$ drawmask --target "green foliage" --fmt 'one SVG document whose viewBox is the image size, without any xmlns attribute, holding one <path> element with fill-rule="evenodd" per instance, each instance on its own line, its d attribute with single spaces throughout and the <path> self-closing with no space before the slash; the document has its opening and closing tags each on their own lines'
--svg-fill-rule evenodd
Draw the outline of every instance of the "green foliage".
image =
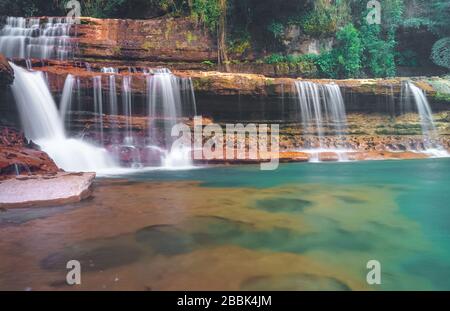
<svg viewBox="0 0 450 311">
<path fill-rule="evenodd" d="M 315 57 L 314 61 L 320 72 L 323 77 L 332 78 L 354 78 L 360 76 L 362 65 L 362 60 L 363 46 L 359 31 L 355 28 L 353 24 L 349 24 L 337 32 L 336 36 L 337 42 L 336 47 L 332 50 L 327 52 L 323 52 L 318 56 Z"/>
<path fill-rule="evenodd" d="M 359 31 L 352 25 L 354 24 L 349 24 L 338 32 L 336 36 L 338 43 L 337 47 L 334 51 L 337 62 L 337 68 L 339 76 L 348 77 L 358 77 L 362 66 L 361 64 L 361 60 L 363 49 L 362 43 Z"/>
<path fill-rule="evenodd" d="M 321 76 L 336 78 L 366 76 L 383 77 L 396 75 L 396 65 L 407 66 L 417 66 L 419 59 L 423 59 L 423 52 L 408 45 L 397 44 L 396 32 L 399 26 L 412 29 L 428 30 L 439 39 L 430 52 L 432 61 L 442 67 L 449 68 L 449 44 L 447 39 L 450 35 L 450 0 L 380 0 L 382 11 L 382 25 L 368 25 L 366 21 L 368 0 L 227 0 L 227 11 L 222 13 L 219 0 L 82 0 L 82 15 L 105 18 L 147 18 L 169 14 L 173 16 L 190 16 L 201 24 L 212 33 L 216 34 L 221 16 L 227 15 L 227 52 L 242 59 L 252 50 L 252 55 L 270 55 L 260 61 L 272 64 L 285 64 L 289 67 L 316 67 Z M 63 5 L 69 0 L 0 0 L 0 14 L 15 16 L 61 16 L 67 12 Z M 336 37 L 332 51 L 324 51 L 318 56 L 301 56 L 289 55 L 289 49 L 283 41 L 286 30 L 292 24 L 299 26 L 301 35 L 308 35 L 314 38 L 327 37 Z M 195 38 L 188 34 L 187 41 L 195 44 Z M 396 51 L 397 45 L 404 50 Z M 295 36 L 294 31 L 288 35 Z"/>
<path fill-rule="evenodd" d="M 446 93 L 437 92 L 435 96 L 434 97 L 435 100 L 439 101 L 446 102 L 450 103 L 450 94 Z M 449 122 L 450 122 L 450 121 L 446 121 Z"/>
<path fill-rule="evenodd" d="M 396 41 L 392 34 L 386 41 L 382 39 L 381 27 L 378 25 L 366 25 L 361 28 L 362 39 L 363 37 L 364 53 L 363 61 L 367 73 L 375 77 L 379 77 L 394 76 L 396 73 L 395 52 Z"/>
<path fill-rule="evenodd" d="M 215 31 L 218 25 L 219 19 L 221 15 L 221 11 L 219 3 L 219 0 L 191 0 L 191 15 L 204 25 L 208 27 L 211 31 Z"/>
<path fill-rule="evenodd" d="M 402 22 L 402 18 L 404 10 L 404 0 L 380 0 L 382 9 L 381 24 L 379 25 L 375 24 L 369 25 L 366 19 L 369 13 L 367 6 L 367 1 L 359 0 L 354 0 L 353 3 L 354 16 L 358 18 L 355 22 L 360 31 L 361 35 L 363 49 L 362 60 L 362 72 L 369 76 L 380 77 L 387 77 L 396 75 L 396 58 L 404 60 L 403 56 L 395 51 L 397 45 L 396 36 L 396 32 L 399 26 Z"/>
<path fill-rule="evenodd" d="M 337 26 L 335 20 L 333 20 L 331 16 L 325 11 L 312 11 L 303 16 L 301 20 L 300 25 L 305 33 L 312 36 L 316 36 L 333 34 L 336 30 Z"/>
<path fill-rule="evenodd" d="M 274 37 L 277 38 L 281 37 L 283 35 L 285 28 L 283 24 L 278 22 L 272 22 L 268 27 L 269 32 L 271 32 Z"/>
<path fill-rule="evenodd" d="M 395 58 L 396 56 L 396 64 L 400 65 L 401 66 L 413 67 L 417 67 L 419 63 L 418 62 L 418 56 L 416 52 L 412 50 L 409 49 L 401 52 L 397 52 Z"/>
<path fill-rule="evenodd" d="M 324 52 L 319 55 L 310 54 L 297 56 L 291 55 L 284 56 L 278 53 L 272 54 L 265 58 L 265 62 L 269 64 L 300 64 L 304 67 L 309 67 L 319 71 L 322 76 L 331 78 L 346 77 L 357 77 L 360 73 L 362 67 L 361 62 L 363 48 L 359 32 L 351 23 L 338 32 L 336 36 L 338 42 L 336 48 L 328 52 Z"/>
<path fill-rule="evenodd" d="M 216 65 L 214 63 L 208 60 L 206 60 L 201 63 L 210 67 L 214 67 Z"/>
<path fill-rule="evenodd" d="M 446 0 L 416 0 L 414 4 L 415 10 L 416 13 L 404 19 L 402 23 L 404 27 L 411 28 L 417 28 L 424 27 L 440 37 L 444 37 L 450 35 L 450 29 L 449 25 L 450 15 L 450 1 Z"/>
<path fill-rule="evenodd" d="M 228 53 L 233 54 L 238 56 L 242 56 L 252 48 L 251 38 L 249 34 L 246 32 L 241 32 L 243 33 L 238 33 L 230 39 L 227 46 L 228 46 Z"/>
<path fill-rule="evenodd" d="M 275 53 L 268 56 L 264 59 L 265 64 L 269 64 L 276 65 L 278 69 L 283 69 L 287 75 L 290 71 L 294 72 L 299 73 L 305 76 L 315 76 L 318 72 L 318 68 L 316 62 L 318 55 L 309 54 L 303 55 L 289 55 L 285 56 L 279 53 Z"/>
<path fill-rule="evenodd" d="M 331 51 L 329 52 L 324 52 L 320 54 L 317 58 L 315 62 L 319 70 L 319 71 L 323 77 L 332 78 L 337 78 L 338 74 L 336 69 L 337 65 L 335 54 Z"/>
<path fill-rule="evenodd" d="M 348 1 L 340 0 L 331 3 L 325 0 L 315 0 L 312 9 L 311 9 L 305 13 L 302 12 L 300 16 L 291 18 L 289 22 L 300 26 L 305 34 L 312 36 L 325 36 L 334 34 L 340 26 L 345 25 L 349 20 L 350 11 Z"/>
<path fill-rule="evenodd" d="M 270 64 L 277 64 L 286 62 L 286 57 L 279 53 L 275 53 L 270 55 L 265 58 L 265 63 Z"/>
<path fill-rule="evenodd" d="M 431 57 L 434 63 L 445 68 L 450 69 L 450 37 L 446 37 L 446 38 L 441 39 L 435 43 L 432 49 L 432 52 Z"/>
</svg>

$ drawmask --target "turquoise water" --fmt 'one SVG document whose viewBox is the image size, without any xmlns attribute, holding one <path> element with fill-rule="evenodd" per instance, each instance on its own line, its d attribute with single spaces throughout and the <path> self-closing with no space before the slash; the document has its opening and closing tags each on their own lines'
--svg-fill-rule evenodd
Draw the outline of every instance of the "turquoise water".
<svg viewBox="0 0 450 311">
<path fill-rule="evenodd" d="M 258 166 L 215 167 L 184 171 L 154 171 L 97 180 L 93 198 L 78 204 L 54 208 L 3 211 L 0 215 L 0 289 L 73 289 L 64 284 L 67 260 L 78 259 L 84 267 L 82 289 L 195 290 L 450 290 L 450 230 L 449 177 L 450 159 L 429 159 L 429 160 L 286 164 L 275 171 L 260 171 Z M 377 259 L 381 265 L 381 285 L 370 285 L 366 283 L 367 262 Z"/>
<path fill-rule="evenodd" d="M 277 171 L 260 171 L 258 166 L 234 167 L 226 167 L 179 172 L 155 172 L 135 175 L 127 178 L 134 181 L 163 180 L 193 180 L 201 182 L 201 187 L 212 188 L 244 188 L 273 189 L 280 192 L 286 187 L 298 188 L 298 195 L 294 194 L 295 190 L 289 189 L 285 194 L 255 201 L 255 208 L 271 213 L 282 213 L 294 216 L 303 216 L 308 222 L 313 223 L 319 234 L 295 237 L 289 232 L 276 228 L 269 232 L 255 232 L 249 237 L 248 230 L 242 229 L 247 234 L 235 232 L 233 238 L 226 237 L 224 243 L 232 243 L 251 248 L 266 248 L 275 251 L 284 251 L 300 253 L 310 250 L 325 253 L 321 255 L 314 254 L 326 263 L 326 256 L 347 250 L 364 253 L 363 257 L 370 255 L 381 262 L 385 275 L 381 289 L 450 289 L 450 211 L 449 197 L 450 186 L 450 159 L 431 159 L 425 160 L 342 163 L 294 164 L 281 165 Z M 340 202 L 334 205 L 343 212 L 333 211 L 332 221 L 327 220 L 325 211 L 321 218 L 308 215 L 307 210 L 321 204 L 329 208 L 326 198 L 331 195 L 337 197 Z M 380 213 L 367 213 L 367 219 L 360 207 L 370 205 L 377 209 L 377 201 L 381 206 L 385 203 L 394 205 L 390 211 L 380 207 Z M 303 187 L 314 187 L 306 192 L 318 191 L 318 195 L 312 199 L 300 194 Z M 348 230 L 352 226 L 353 216 L 361 226 L 356 230 Z M 224 239 L 220 234 L 216 234 L 217 242 Z M 286 243 L 285 239 L 292 239 L 298 242 Z M 392 202 L 385 202 L 387 196 L 392 197 Z M 336 226 L 333 221 L 342 223 Z M 224 223 L 217 227 L 226 227 Z"/>
</svg>

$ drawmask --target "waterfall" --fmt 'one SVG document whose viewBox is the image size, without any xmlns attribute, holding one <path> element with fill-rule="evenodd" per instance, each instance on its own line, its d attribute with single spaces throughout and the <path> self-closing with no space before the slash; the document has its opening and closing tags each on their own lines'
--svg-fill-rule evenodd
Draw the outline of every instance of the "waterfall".
<svg viewBox="0 0 450 311">
<path fill-rule="evenodd" d="M 150 70 L 147 79 L 147 89 L 148 111 L 149 120 L 150 124 L 149 129 L 149 148 L 159 147 L 161 142 L 167 150 L 163 162 L 165 167 L 191 166 L 192 162 L 190 154 L 190 150 L 175 150 L 167 151 L 174 139 L 171 135 L 172 127 L 177 123 L 179 118 L 183 116 L 183 98 L 186 98 L 186 93 L 191 97 L 194 113 L 196 113 L 195 100 L 195 96 L 193 96 L 193 90 L 192 81 L 191 81 L 174 76 L 166 67 L 161 69 Z M 159 130 L 163 130 L 162 137 L 159 136 Z M 162 127 L 158 123 L 163 123 Z"/>
<path fill-rule="evenodd" d="M 32 140 L 41 147 L 43 151 L 47 152 L 59 167 L 67 171 L 98 171 L 112 167 L 114 163 L 109 157 L 105 149 L 96 147 L 81 140 L 67 137 L 64 128 L 63 123 L 54 101 L 41 72 L 31 72 L 15 65 L 10 63 L 11 66 L 14 70 L 15 78 L 12 89 L 19 112 L 22 124 L 27 138 Z"/>
<path fill-rule="evenodd" d="M 119 76 L 117 69 L 107 67 L 101 71 L 107 74 L 106 83 L 101 74 L 91 77 L 94 118 L 92 123 L 87 123 L 82 132 L 72 134 L 82 137 L 89 137 L 98 143 L 98 147 L 68 135 L 79 126 L 73 128 L 74 116 L 81 115 L 76 113 L 87 106 L 81 104 L 81 78 L 67 74 L 60 100 L 59 112 L 44 78 L 45 73 L 37 71 L 30 71 L 12 64 L 16 75 L 13 90 L 26 136 L 40 146 L 62 168 L 69 171 L 82 171 L 111 172 L 110 168 L 117 168 L 114 163 L 120 163 L 125 167 L 140 168 L 145 165 L 170 169 L 181 169 L 192 166 L 191 150 L 186 147 L 171 149 L 172 143 L 176 138 L 171 136 L 172 127 L 178 122 L 182 122 L 181 118 L 195 116 L 197 112 L 192 80 L 177 77 L 166 69 L 152 70 L 146 77 L 146 89 L 148 113 L 148 128 L 143 127 L 141 123 L 133 124 L 134 106 L 132 88 L 133 75 L 127 73 Z M 117 86 L 118 78 L 121 83 Z"/>
<path fill-rule="evenodd" d="M 103 120 L 103 102 L 102 97 L 103 99 L 102 88 L 102 77 L 100 76 L 97 76 L 93 77 L 93 96 L 94 100 L 95 118 L 95 122 L 97 127 L 98 127 L 100 134 L 100 145 L 104 144 Z"/>
<path fill-rule="evenodd" d="M 126 118 L 126 135 L 125 142 L 132 145 L 133 144 L 132 121 L 132 92 L 131 85 L 132 77 L 130 76 L 123 76 L 122 85 L 122 105 L 123 113 L 125 114 Z"/>
<path fill-rule="evenodd" d="M 71 19 L 67 18 L 48 18 L 47 22 L 41 24 L 40 18 L 7 17 L 6 24 L 0 32 L 0 53 L 3 53 L 6 57 L 13 58 L 26 58 L 55 59 L 64 60 L 72 56 L 73 52 L 73 43 L 70 37 L 70 31 L 72 26 Z"/>
<path fill-rule="evenodd" d="M 67 124 L 66 123 L 66 118 L 68 119 L 67 122 L 70 127 L 70 114 L 72 102 L 72 97 L 73 89 L 75 82 L 73 75 L 69 74 L 68 74 L 66 78 L 60 103 L 60 114 L 63 125 Z"/>
<path fill-rule="evenodd" d="M 111 137 L 112 145 L 116 146 L 118 137 L 118 124 L 116 118 L 118 114 L 117 92 L 116 83 L 116 74 L 119 72 L 113 68 L 103 68 L 102 71 L 104 73 L 108 73 L 109 87 L 109 95 L 108 99 L 109 107 L 109 120 L 110 128 L 112 133 Z M 116 147 L 116 150 L 115 155 L 117 155 L 118 151 Z"/>
<path fill-rule="evenodd" d="M 194 90 L 193 83 L 191 78 L 181 78 L 183 79 L 179 79 L 181 84 L 182 103 L 185 108 L 185 110 L 183 113 L 184 116 L 191 116 L 193 117 L 197 115 L 196 100 Z"/>
<path fill-rule="evenodd" d="M 56 106 L 41 72 L 30 72 L 15 65 L 10 63 L 11 67 L 14 69 L 15 77 L 12 89 L 15 98 L 26 137 L 31 140 L 46 139 L 56 139 L 61 140 L 65 138 L 65 131 Z"/>
<path fill-rule="evenodd" d="M 28 70 L 32 70 L 32 63 L 31 59 L 27 59 L 25 60 L 26 64 Z"/>
<path fill-rule="evenodd" d="M 439 136 L 433 119 L 432 111 L 426 96 L 422 90 L 410 81 L 405 81 L 402 83 L 401 96 L 401 109 L 403 113 L 413 112 L 417 112 L 419 115 L 421 127 L 424 138 L 423 143 L 426 151 L 436 156 L 447 156 L 447 153 L 444 149 L 437 141 Z"/>
<path fill-rule="evenodd" d="M 317 137 L 317 142 L 310 142 L 310 146 L 305 146 L 309 149 L 315 150 L 318 152 L 322 150 L 328 150 L 339 151 L 343 146 L 343 135 L 345 135 L 347 126 L 347 121 L 344 101 L 339 86 L 335 84 L 320 84 L 304 81 L 296 81 L 295 84 L 300 108 L 301 120 L 303 125 L 304 135 L 313 136 Z M 324 140 L 324 136 L 333 136 L 338 139 L 333 143 L 333 146 L 327 145 Z M 342 160 L 345 160 L 345 153 L 338 152 L 338 155 L 342 157 Z M 317 153 L 314 155 L 317 157 Z M 315 157 L 313 160 L 317 160 Z"/>
</svg>

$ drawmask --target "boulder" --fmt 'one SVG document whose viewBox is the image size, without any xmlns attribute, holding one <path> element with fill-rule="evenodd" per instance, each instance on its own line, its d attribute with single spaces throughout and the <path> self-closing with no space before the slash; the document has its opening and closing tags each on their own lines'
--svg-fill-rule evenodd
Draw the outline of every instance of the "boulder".
<svg viewBox="0 0 450 311">
<path fill-rule="evenodd" d="M 52 159 L 44 152 L 38 149 L 38 147 L 32 143 L 27 143 L 25 137 L 20 133 L 14 130 L 7 128 L 2 128 L 0 131 L 0 180 L 12 178 L 18 175 L 55 174 L 60 171 Z"/>
<path fill-rule="evenodd" d="M 92 194 L 91 189 L 92 184 L 95 178 L 95 173 L 69 173 L 61 172 L 53 176 L 35 176 L 19 177 L 0 182 L 0 208 L 19 208 L 45 206 L 53 206 L 78 202 L 88 197 Z"/>
</svg>

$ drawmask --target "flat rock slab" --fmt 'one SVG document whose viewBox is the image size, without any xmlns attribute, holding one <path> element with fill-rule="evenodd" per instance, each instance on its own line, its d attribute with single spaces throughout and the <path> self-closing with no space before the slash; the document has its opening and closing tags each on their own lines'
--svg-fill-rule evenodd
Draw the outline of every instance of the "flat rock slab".
<svg viewBox="0 0 450 311">
<path fill-rule="evenodd" d="M 66 173 L 62 172 L 52 176 L 39 175 L 37 176 L 20 176 L 0 182 L 0 208 L 21 208 L 28 207 L 51 206 L 59 205 L 78 202 L 88 197 L 92 194 L 91 187 L 96 175 L 95 173 Z"/>
</svg>

